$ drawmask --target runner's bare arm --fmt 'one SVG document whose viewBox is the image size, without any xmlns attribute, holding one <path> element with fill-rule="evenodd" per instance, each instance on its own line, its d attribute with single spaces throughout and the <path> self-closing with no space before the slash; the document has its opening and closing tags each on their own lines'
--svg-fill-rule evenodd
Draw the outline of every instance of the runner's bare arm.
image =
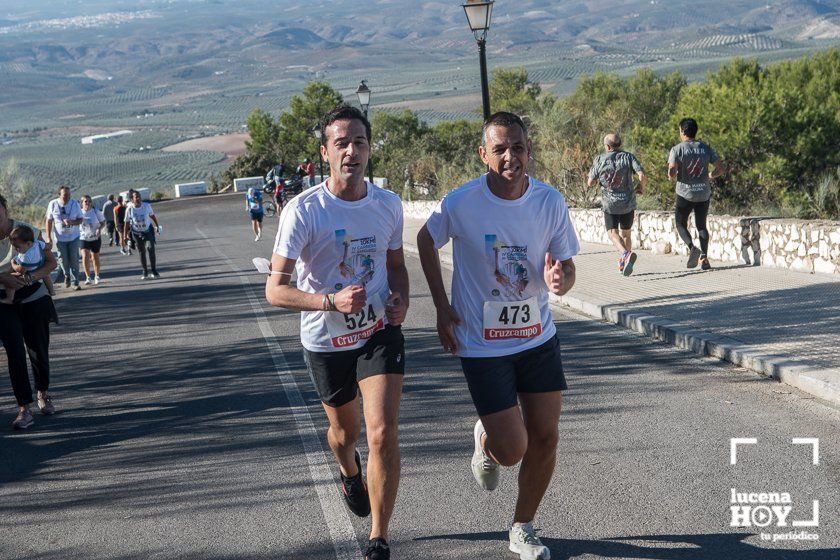
<svg viewBox="0 0 840 560">
<path fill-rule="evenodd" d="M 598 179 L 596 178 L 588 178 L 587 180 L 587 184 L 589 187 L 593 187 L 597 185 L 598 183 Z"/>
<path fill-rule="evenodd" d="M 386 303 L 386 308 L 385 312 L 390 324 L 395 325 L 399 325 L 403 323 L 405 319 L 409 305 L 409 278 L 404 258 L 403 248 L 401 246 L 399 249 L 387 251 L 386 263 L 388 282 L 391 293 Z"/>
<path fill-rule="evenodd" d="M 722 176 L 725 172 L 725 167 L 721 161 L 717 159 L 717 161 L 711 163 L 714 169 L 709 175 L 709 179 L 714 179 Z"/>
<path fill-rule="evenodd" d="M 455 326 L 461 324 L 461 320 L 449 302 L 443 282 L 441 265 L 438 252 L 430 233 L 424 224 L 417 236 L 417 244 L 422 267 L 437 311 L 437 329 L 443 349 L 457 355 L 458 349 L 458 344 L 455 332 Z"/>
<path fill-rule="evenodd" d="M 678 168 L 679 168 L 678 164 L 674 163 L 669 163 L 668 172 L 668 179 L 671 181 L 676 181 L 678 174 Z"/>
<path fill-rule="evenodd" d="M 639 194 L 643 194 L 648 180 L 647 175 L 643 171 L 638 173 L 639 182 L 639 186 L 636 191 Z"/>
<path fill-rule="evenodd" d="M 296 260 L 273 254 L 271 264 L 272 272 L 280 272 L 281 274 L 270 274 L 266 281 L 265 295 L 267 300 L 271 305 L 297 311 L 322 311 L 328 306 L 335 310 L 345 313 L 356 313 L 364 307 L 366 300 L 365 288 L 353 284 L 334 294 L 330 294 L 334 308 L 330 303 L 330 297 L 325 302 L 325 294 L 306 293 L 290 285 L 291 276 L 295 266 Z"/>
<path fill-rule="evenodd" d="M 46 233 L 47 243 L 52 243 L 53 218 L 49 214 L 45 221 L 45 229 Z"/>
<path fill-rule="evenodd" d="M 547 253 L 545 258 L 544 279 L 547 287 L 550 292 L 556 295 L 561 296 L 569 292 L 575 283 L 576 277 L 575 265 L 572 259 L 561 261 L 556 261 L 552 259 L 551 255 Z"/>
</svg>

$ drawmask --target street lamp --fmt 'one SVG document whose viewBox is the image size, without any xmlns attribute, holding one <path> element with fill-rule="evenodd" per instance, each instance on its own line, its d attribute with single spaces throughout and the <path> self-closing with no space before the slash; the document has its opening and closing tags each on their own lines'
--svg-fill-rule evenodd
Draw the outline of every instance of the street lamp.
<svg viewBox="0 0 840 560">
<path fill-rule="evenodd" d="M 463 6 L 470 28 L 473 32 L 479 48 L 483 115 L 486 121 L 490 116 L 490 105 L 486 57 L 486 36 L 490 26 L 493 4 L 493 0 L 468 0 Z"/>
<path fill-rule="evenodd" d="M 322 133 L 320 123 L 316 123 L 312 130 L 314 135 L 318 141 L 318 149 L 316 150 L 318 154 L 320 175 L 321 182 L 325 181 L 324 180 L 323 160 L 321 154 L 321 143 Z"/>
<path fill-rule="evenodd" d="M 358 101 L 366 119 L 368 119 L 368 109 L 370 104 L 371 92 L 367 85 L 365 80 L 362 80 L 355 93 L 357 94 Z M 373 176 L 372 159 L 369 157 L 368 165 L 369 179 L 372 184 L 373 182 Z"/>
</svg>

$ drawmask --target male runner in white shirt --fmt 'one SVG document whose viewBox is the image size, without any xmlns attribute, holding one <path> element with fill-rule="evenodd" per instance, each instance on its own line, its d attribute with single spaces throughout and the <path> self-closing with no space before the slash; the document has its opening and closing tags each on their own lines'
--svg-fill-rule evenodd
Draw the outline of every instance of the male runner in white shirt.
<svg viewBox="0 0 840 560">
<path fill-rule="evenodd" d="M 524 560 L 548 560 L 551 551 L 536 537 L 532 522 L 554 472 L 562 391 L 566 389 L 558 339 L 548 303 L 548 294 L 565 295 L 576 281 L 573 257 L 580 248 L 561 192 L 526 175 L 532 148 L 524 122 L 515 114 L 498 112 L 485 122 L 479 154 L 489 171 L 446 195 L 418 234 L 418 246 L 422 264 L 437 312 L 437 328 L 443 348 L 459 356 L 479 418 L 473 430 L 475 450 L 471 464 L 474 477 L 485 490 L 494 490 L 499 483 L 499 467 L 520 464 L 519 493 L 509 534 L 509 548 Z M 451 305 L 443 283 L 438 250 L 453 239 L 454 270 Z"/>
<path fill-rule="evenodd" d="M 389 560 L 388 527 L 395 503 L 400 471 L 397 424 L 405 365 L 402 327 L 408 308 L 409 285 L 402 247 L 403 213 L 399 196 L 365 181 L 365 169 L 370 153 L 371 127 L 362 113 L 353 107 L 338 107 L 323 117 L 321 153 L 330 164 L 330 177 L 323 183 L 293 198 L 282 213 L 265 294 L 272 305 L 301 311 L 301 339 L 308 368 L 330 423 L 327 440 L 339 464 L 345 502 L 354 514 L 364 517 L 372 513 L 370 538 L 365 560 Z M 362 475 L 360 454 L 355 450 L 361 424 L 358 390 L 362 395 L 368 445 L 367 486 Z M 289 286 L 293 270 L 297 272 L 297 287 Z"/>
</svg>

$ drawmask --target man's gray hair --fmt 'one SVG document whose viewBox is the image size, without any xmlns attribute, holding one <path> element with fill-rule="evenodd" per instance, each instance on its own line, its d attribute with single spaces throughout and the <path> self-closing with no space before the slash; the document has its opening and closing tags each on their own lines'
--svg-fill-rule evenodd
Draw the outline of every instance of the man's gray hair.
<svg viewBox="0 0 840 560">
<path fill-rule="evenodd" d="M 615 149 L 619 148 L 622 144 L 622 139 L 618 133 L 607 134 L 604 138 L 604 145 L 609 147 Z"/>
</svg>

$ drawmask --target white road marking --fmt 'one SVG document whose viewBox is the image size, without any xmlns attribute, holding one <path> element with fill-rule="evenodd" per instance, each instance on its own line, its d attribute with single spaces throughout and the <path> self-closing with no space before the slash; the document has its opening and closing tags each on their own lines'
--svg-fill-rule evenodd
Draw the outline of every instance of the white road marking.
<svg viewBox="0 0 840 560">
<path fill-rule="evenodd" d="M 330 464 L 319 438 L 311 415 L 300 390 L 291 372 L 282 350 L 276 342 L 277 338 L 271 327 L 255 293 L 246 276 L 241 275 L 240 280 L 267 346 L 295 419 L 295 423 L 302 443 L 312 479 L 334 548 L 337 560 L 356 560 L 362 556 L 357 537 L 344 505 L 338 497 L 340 492 L 330 468 Z M 214 252 L 235 272 L 241 272 L 227 256 L 219 250 L 197 226 L 196 231 L 203 237 Z"/>
</svg>

